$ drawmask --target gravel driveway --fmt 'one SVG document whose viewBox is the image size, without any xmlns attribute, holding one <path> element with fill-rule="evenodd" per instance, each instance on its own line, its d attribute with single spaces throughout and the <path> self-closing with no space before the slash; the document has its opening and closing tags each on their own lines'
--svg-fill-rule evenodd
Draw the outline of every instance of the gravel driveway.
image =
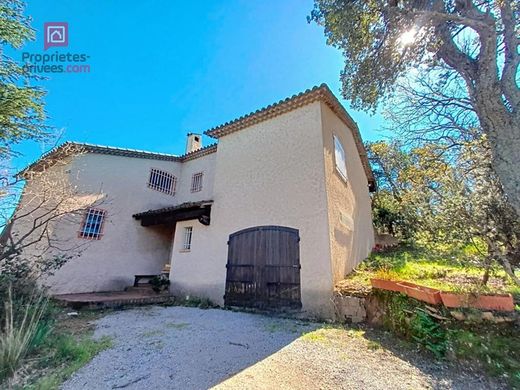
<svg viewBox="0 0 520 390">
<path fill-rule="evenodd" d="M 205 389 L 214 386 L 220 389 L 371 389 L 498 389 L 500 385 L 478 375 L 442 365 L 399 345 L 395 339 L 386 340 L 382 332 L 351 330 L 259 315 L 214 309 L 209 310 L 181 307 L 151 307 L 111 313 L 98 321 L 94 337 L 110 336 L 113 340 L 113 347 L 101 353 L 64 384 L 63 389 Z"/>
</svg>

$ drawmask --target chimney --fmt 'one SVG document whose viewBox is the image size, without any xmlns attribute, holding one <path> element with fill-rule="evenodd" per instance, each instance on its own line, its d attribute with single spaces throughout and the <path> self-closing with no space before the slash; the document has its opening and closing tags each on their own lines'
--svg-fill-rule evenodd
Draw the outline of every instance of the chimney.
<svg viewBox="0 0 520 390">
<path fill-rule="evenodd" d="M 197 150 L 201 148 L 202 148 L 202 135 L 200 134 L 188 133 L 187 136 L 186 154 Z"/>
</svg>

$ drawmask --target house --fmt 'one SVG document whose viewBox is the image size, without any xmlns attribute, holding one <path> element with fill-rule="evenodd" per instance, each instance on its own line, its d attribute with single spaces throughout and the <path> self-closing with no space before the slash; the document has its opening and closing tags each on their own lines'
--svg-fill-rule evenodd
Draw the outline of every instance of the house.
<svg viewBox="0 0 520 390">
<path fill-rule="evenodd" d="M 189 134 L 186 153 L 180 156 L 86 144 L 67 143 L 49 152 L 25 170 L 25 174 L 46 164 L 46 171 L 52 171 L 55 161 L 61 161 L 60 172 L 84 194 L 106 198 L 102 206 L 89 208 L 80 220 L 58 222 L 51 233 L 67 242 L 88 242 L 80 257 L 71 260 L 46 282 L 55 294 L 122 290 L 133 284 L 135 275 L 157 275 L 169 264 L 170 291 L 173 295 L 205 297 L 221 305 L 268 308 L 291 307 L 328 317 L 333 310 L 331 300 L 334 284 L 341 279 L 369 254 L 374 243 L 369 192 L 374 190 L 375 184 L 358 127 L 327 86 L 324 84 L 204 132 L 219 142 L 202 148 L 201 135 Z M 71 146 L 81 147 L 82 153 L 73 153 Z M 28 178 L 26 187 L 33 185 Z"/>
</svg>

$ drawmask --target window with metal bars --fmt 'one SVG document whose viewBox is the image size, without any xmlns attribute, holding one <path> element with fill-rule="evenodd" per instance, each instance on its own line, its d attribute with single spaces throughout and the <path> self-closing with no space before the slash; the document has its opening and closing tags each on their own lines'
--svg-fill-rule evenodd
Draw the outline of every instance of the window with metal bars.
<svg viewBox="0 0 520 390">
<path fill-rule="evenodd" d="M 191 227 L 185 227 L 184 230 L 184 237 L 183 250 L 189 250 L 191 249 L 192 235 L 193 231 L 193 227 L 189 226 Z"/>
<path fill-rule="evenodd" d="M 199 172 L 192 175 L 192 181 L 191 188 L 191 192 L 198 192 L 202 190 L 203 172 Z"/>
<path fill-rule="evenodd" d="M 175 193 L 176 187 L 176 183 L 177 179 L 174 175 L 164 171 L 152 167 L 150 174 L 148 183 L 148 187 L 153 189 L 173 196 Z"/>
<path fill-rule="evenodd" d="M 98 209 L 90 208 L 85 214 L 80 231 L 79 232 L 79 237 L 89 239 L 95 239 L 99 240 L 102 236 L 104 221 L 106 215 L 106 211 Z"/>
</svg>

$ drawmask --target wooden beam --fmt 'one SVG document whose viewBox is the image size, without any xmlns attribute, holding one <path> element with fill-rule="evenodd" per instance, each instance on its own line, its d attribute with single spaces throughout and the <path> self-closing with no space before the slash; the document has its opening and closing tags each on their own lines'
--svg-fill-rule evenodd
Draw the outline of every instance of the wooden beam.
<svg viewBox="0 0 520 390">
<path fill-rule="evenodd" d="M 176 222 L 188 220 L 197 219 L 203 224 L 207 226 L 210 222 L 210 216 L 211 206 L 207 206 L 203 208 L 182 209 L 156 214 L 142 216 L 141 221 L 141 225 L 145 227 L 149 226 L 160 225 L 172 225 L 176 223 Z"/>
</svg>

